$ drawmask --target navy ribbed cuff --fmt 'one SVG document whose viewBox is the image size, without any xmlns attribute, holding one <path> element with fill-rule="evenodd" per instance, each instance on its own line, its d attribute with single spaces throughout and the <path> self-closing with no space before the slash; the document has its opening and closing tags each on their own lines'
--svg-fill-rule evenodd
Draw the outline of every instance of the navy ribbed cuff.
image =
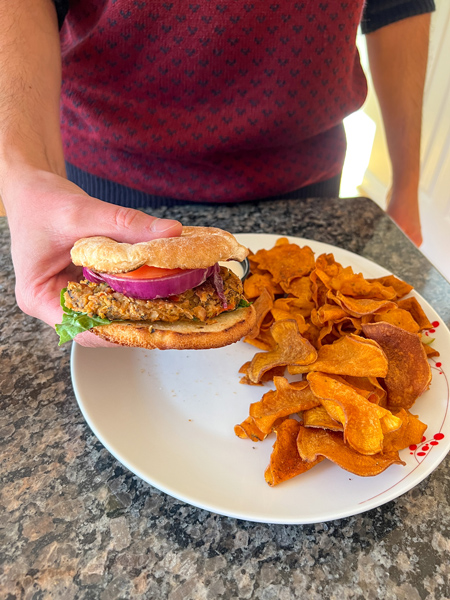
<svg viewBox="0 0 450 600">
<path fill-rule="evenodd" d="M 411 17 L 435 11 L 435 4 L 434 0 L 379 0 L 375 1 L 367 2 L 364 8 L 361 24 L 361 30 L 363 34 L 371 33 L 389 24 Z"/>
</svg>

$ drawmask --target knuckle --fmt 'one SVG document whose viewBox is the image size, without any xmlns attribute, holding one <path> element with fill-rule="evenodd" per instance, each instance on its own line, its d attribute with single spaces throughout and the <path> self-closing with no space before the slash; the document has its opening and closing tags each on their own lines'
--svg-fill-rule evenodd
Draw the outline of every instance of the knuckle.
<svg viewBox="0 0 450 600">
<path fill-rule="evenodd" d="M 136 221 L 140 217 L 140 213 L 135 210 L 123 207 L 117 207 L 112 216 L 114 225 L 118 230 L 125 229 L 131 229 L 135 225 Z"/>
</svg>

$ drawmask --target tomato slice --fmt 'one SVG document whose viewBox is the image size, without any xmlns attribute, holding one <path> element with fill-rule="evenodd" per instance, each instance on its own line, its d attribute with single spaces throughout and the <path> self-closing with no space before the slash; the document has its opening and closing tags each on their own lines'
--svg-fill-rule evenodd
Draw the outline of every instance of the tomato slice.
<svg viewBox="0 0 450 600">
<path fill-rule="evenodd" d="M 181 273 L 185 272 L 185 270 L 179 268 L 175 269 L 169 269 L 153 267 L 154 266 L 143 265 L 143 266 L 133 271 L 125 273 L 121 273 L 116 277 L 141 280 L 142 279 L 156 279 L 164 277 L 168 277 L 178 275 Z"/>
</svg>

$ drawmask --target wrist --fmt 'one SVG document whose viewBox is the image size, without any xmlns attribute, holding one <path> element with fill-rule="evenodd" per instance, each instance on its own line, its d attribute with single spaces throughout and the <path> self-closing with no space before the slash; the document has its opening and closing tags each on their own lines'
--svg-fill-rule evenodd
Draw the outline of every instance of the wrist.
<svg viewBox="0 0 450 600">
<path fill-rule="evenodd" d="M 399 191 L 413 193 L 417 194 L 419 186 L 420 180 L 420 173 L 415 174 L 407 173 L 397 176 L 393 175 L 392 184 L 391 188 Z"/>
<path fill-rule="evenodd" d="M 16 196 L 15 192 L 33 182 L 37 177 L 40 178 L 46 174 L 51 175 L 59 175 L 65 177 L 65 165 L 62 151 L 49 153 L 44 147 L 40 147 L 36 144 L 25 145 L 17 142 L 8 144 L 7 140 L 3 139 L 0 145 L 0 195 L 3 199 L 5 206 L 8 206 L 9 201 Z M 53 158 L 49 158 L 49 154 L 53 154 Z"/>
<path fill-rule="evenodd" d="M 401 197 L 407 201 L 417 201 L 419 190 L 419 177 L 411 176 L 413 177 L 404 177 L 394 178 L 391 185 L 389 192 L 389 197 Z"/>
</svg>

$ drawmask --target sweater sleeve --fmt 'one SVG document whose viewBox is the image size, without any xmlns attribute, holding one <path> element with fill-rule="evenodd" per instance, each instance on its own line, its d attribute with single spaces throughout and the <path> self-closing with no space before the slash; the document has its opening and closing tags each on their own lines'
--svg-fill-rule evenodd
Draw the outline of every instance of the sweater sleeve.
<svg viewBox="0 0 450 600">
<path fill-rule="evenodd" d="M 361 29 L 364 34 L 373 32 L 380 28 L 403 19 L 414 16 L 435 11 L 435 4 L 434 0 L 367 0 L 363 12 L 361 23 Z"/>
<path fill-rule="evenodd" d="M 67 13 L 69 8 L 69 0 L 53 0 L 56 9 L 59 29 L 61 29 L 62 26 Z"/>
</svg>

